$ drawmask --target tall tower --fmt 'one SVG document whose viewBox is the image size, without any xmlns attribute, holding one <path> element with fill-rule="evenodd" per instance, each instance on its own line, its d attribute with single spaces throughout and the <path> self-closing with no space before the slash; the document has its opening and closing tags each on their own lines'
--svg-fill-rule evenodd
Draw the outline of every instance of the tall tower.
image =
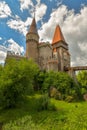
<svg viewBox="0 0 87 130">
<path fill-rule="evenodd" d="M 36 62 L 38 62 L 38 54 L 39 56 L 38 52 L 39 54 L 38 50 L 39 36 L 37 30 L 36 24 L 35 17 L 34 17 L 31 24 L 30 28 L 27 34 L 26 35 L 26 56 L 28 59 L 31 58 Z"/>
<path fill-rule="evenodd" d="M 60 71 L 64 71 L 65 67 L 69 67 L 70 65 L 70 55 L 68 49 L 68 44 L 66 42 L 62 33 L 59 25 L 57 25 L 55 31 L 52 43 L 53 49 L 53 56 L 54 54 L 54 50 L 56 50 L 58 62 L 58 70 Z"/>
</svg>

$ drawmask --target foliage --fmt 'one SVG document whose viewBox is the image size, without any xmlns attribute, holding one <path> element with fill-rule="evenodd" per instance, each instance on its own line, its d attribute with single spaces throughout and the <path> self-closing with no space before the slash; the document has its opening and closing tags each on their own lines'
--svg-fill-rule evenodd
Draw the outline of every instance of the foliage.
<svg viewBox="0 0 87 130">
<path fill-rule="evenodd" d="M 1 64 L 0 67 L 0 77 L 3 72 L 3 68 Z"/>
<path fill-rule="evenodd" d="M 51 71 L 47 73 L 46 74 L 45 79 L 43 85 L 43 89 L 42 87 L 43 91 L 44 91 L 48 92 L 50 88 L 50 87 L 54 87 L 57 88 L 58 92 L 60 93 L 62 97 L 60 98 L 65 99 L 66 99 L 67 96 L 74 96 L 76 98 L 80 93 L 79 89 L 80 89 L 75 83 L 73 79 L 66 73 L 60 72 L 55 72 Z"/>
<path fill-rule="evenodd" d="M 34 124 L 32 120 L 31 116 L 26 116 L 13 122 L 12 121 L 4 126 L 3 129 L 4 130 L 39 130 L 39 127 Z"/>
<path fill-rule="evenodd" d="M 37 112 L 35 106 L 36 108 L 36 104 L 37 98 L 41 97 L 41 95 L 36 94 L 33 96 L 29 96 L 27 102 L 19 107 L 20 108 L 8 109 L 0 110 L 0 122 L 3 122 L 4 126 L 2 127 L 5 128 L 7 130 L 26 130 L 60 130 L 87 130 L 87 102 L 68 103 L 63 101 L 59 101 L 54 99 L 51 99 L 51 102 L 55 105 L 57 109 L 56 111 L 52 111 L 46 110 Z M 34 100 L 32 100 L 33 98 L 34 96 Z M 18 125 L 21 124 L 20 126 Z"/>
<path fill-rule="evenodd" d="M 77 79 L 81 86 L 86 88 L 87 90 L 87 71 L 80 71 L 77 75 Z"/>
<path fill-rule="evenodd" d="M 34 83 L 36 84 L 34 85 L 36 90 L 41 90 L 45 77 L 46 73 L 45 71 L 38 71 L 37 75 L 35 75 L 34 80 L 35 82 Z"/>
<path fill-rule="evenodd" d="M 47 94 L 45 94 L 39 98 L 36 103 L 37 103 L 37 109 L 38 111 L 47 110 L 56 110 L 56 108 L 54 104 L 50 101 L 50 99 Z"/>
<path fill-rule="evenodd" d="M 74 101 L 73 100 L 73 96 L 67 96 L 65 100 L 65 101 L 70 102 Z"/>
<path fill-rule="evenodd" d="M 25 94 L 27 94 L 31 93 L 31 90 L 33 90 L 33 85 L 34 77 L 38 70 L 38 68 L 36 64 L 31 60 L 27 61 L 26 59 L 21 59 L 23 60 L 18 61 L 14 59 L 10 59 L 3 69 L 3 72 L 0 77 L 0 105 L 3 107 L 8 107 L 8 108 L 16 106 L 16 104 L 19 100 L 23 100 L 22 99 Z"/>
</svg>

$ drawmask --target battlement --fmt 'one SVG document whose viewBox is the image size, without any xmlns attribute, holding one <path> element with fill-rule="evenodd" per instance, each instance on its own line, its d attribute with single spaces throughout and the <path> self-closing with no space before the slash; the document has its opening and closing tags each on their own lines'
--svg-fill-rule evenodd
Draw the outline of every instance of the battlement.
<svg viewBox="0 0 87 130">
<path fill-rule="evenodd" d="M 22 54 L 13 52 L 14 51 L 7 51 L 7 56 L 8 56 L 12 57 L 10 56 L 15 57 L 24 57 Z"/>
</svg>

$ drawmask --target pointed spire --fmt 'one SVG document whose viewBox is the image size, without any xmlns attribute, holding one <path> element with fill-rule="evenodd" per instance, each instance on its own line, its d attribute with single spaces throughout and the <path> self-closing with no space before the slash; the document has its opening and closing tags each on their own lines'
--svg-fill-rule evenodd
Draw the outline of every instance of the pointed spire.
<svg viewBox="0 0 87 130">
<path fill-rule="evenodd" d="M 55 31 L 53 39 L 52 44 L 59 43 L 57 42 L 62 41 L 66 43 L 64 37 L 62 33 L 59 25 L 57 25 Z"/>
<path fill-rule="evenodd" d="M 30 26 L 29 33 L 33 33 L 38 34 L 37 30 L 35 17 L 34 17 Z"/>
</svg>

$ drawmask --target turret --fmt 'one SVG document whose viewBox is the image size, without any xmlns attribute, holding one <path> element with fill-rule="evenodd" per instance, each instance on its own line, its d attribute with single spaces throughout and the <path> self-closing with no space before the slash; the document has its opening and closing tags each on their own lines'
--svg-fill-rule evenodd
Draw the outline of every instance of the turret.
<svg viewBox="0 0 87 130">
<path fill-rule="evenodd" d="M 61 30 L 59 25 L 57 25 L 55 31 L 52 42 L 53 50 L 53 54 L 53 56 L 55 51 L 54 50 L 56 50 L 56 54 L 57 53 L 56 55 L 58 60 L 58 70 L 63 71 L 64 71 L 65 66 L 66 67 L 69 67 L 70 65 L 70 56 L 68 50 L 68 44 L 66 42 Z"/>
<path fill-rule="evenodd" d="M 31 58 L 35 61 L 38 62 L 38 50 L 39 36 L 37 30 L 36 24 L 35 17 L 34 17 L 30 26 L 30 28 L 27 34 L 26 35 L 26 56 L 28 59 Z"/>
</svg>

